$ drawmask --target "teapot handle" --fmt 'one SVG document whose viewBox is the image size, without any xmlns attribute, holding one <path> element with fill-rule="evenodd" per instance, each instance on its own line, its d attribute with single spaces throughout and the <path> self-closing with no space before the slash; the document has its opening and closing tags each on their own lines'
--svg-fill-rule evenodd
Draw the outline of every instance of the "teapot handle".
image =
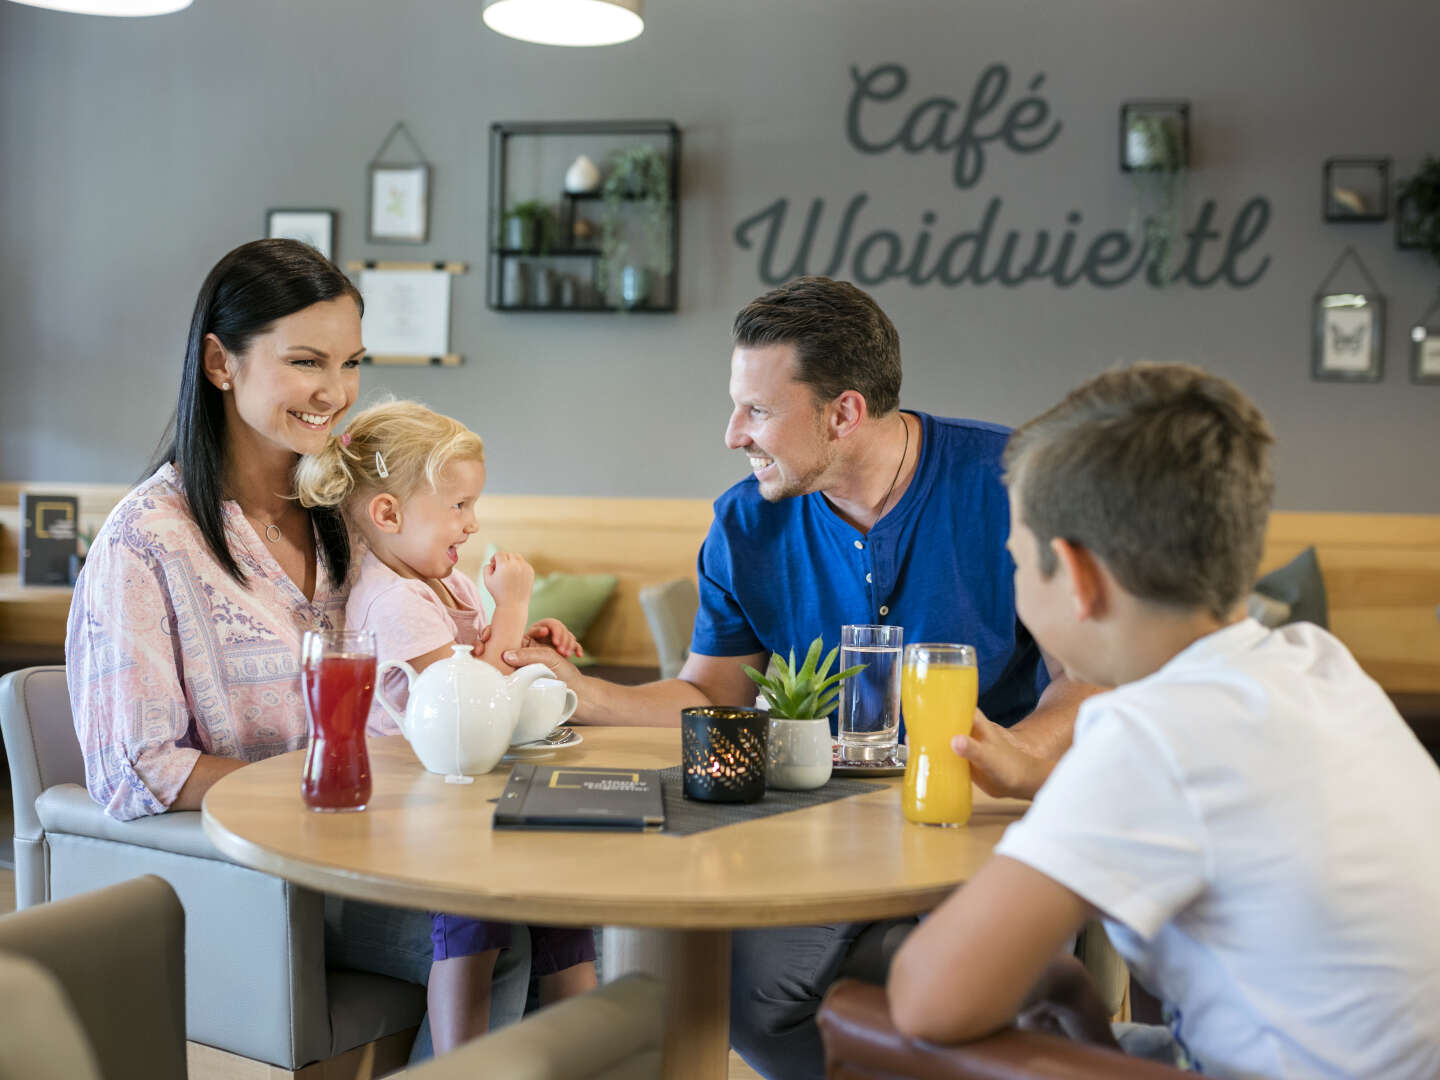
<svg viewBox="0 0 1440 1080">
<path fill-rule="evenodd" d="M 405 737 L 410 738 L 403 712 L 396 709 L 385 693 L 384 678 L 390 669 L 402 671 L 405 675 L 408 687 L 412 687 L 418 673 L 408 662 L 392 659 L 381 664 L 377 670 L 374 694 L 375 698 L 396 723 Z"/>
</svg>

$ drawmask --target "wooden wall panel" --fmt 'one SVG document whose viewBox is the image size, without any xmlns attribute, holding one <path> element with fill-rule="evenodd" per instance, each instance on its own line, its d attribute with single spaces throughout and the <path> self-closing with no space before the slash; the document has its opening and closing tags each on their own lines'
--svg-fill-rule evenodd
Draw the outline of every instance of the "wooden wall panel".
<svg viewBox="0 0 1440 1080">
<path fill-rule="evenodd" d="M 1314 544 L 1326 584 L 1332 628 L 1371 674 L 1392 692 L 1440 693 L 1440 515 L 1390 515 L 1278 512 L 1272 518 L 1261 572 L 1281 565 Z M 481 499 L 481 531 L 462 549 L 461 570 L 477 573 L 487 543 L 525 554 L 540 575 L 553 571 L 616 573 L 618 589 L 587 636 L 588 650 L 603 663 L 654 666 L 657 657 L 636 595 L 643 585 L 682 577 L 694 579 L 696 554 L 711 520 L 710 500 L 560 497 L 493 495 Z M 82 526 L 96 526 L 126 489 L 116 485 L 28 484 L 0 485 L 0 642 L 48 643 L 62 641 L 68 596 L 64 589 L 19 589 L 14 582 L 19 495 L 22 488 L 80 495 Z"/>
</svg>

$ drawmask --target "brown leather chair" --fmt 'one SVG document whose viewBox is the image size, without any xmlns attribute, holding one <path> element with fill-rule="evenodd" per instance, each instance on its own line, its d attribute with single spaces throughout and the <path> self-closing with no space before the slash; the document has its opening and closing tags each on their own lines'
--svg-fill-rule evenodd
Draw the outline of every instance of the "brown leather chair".
<svg viewBox="0 0 1440 1080">
<path fill-rule="evenodd" d="M 911 1039 L 899 1032 L 892 1024 L 884 988 L 848 979 L 836 982 L 827 994 L 818 1016 L 829 1080 L 1043 1080 L 1171 1080 L 1189 1075 L 1177 1069 L 1052 1035 L 1008 1029 L 971 1043 L 942 1047 Z"/>
</svg>

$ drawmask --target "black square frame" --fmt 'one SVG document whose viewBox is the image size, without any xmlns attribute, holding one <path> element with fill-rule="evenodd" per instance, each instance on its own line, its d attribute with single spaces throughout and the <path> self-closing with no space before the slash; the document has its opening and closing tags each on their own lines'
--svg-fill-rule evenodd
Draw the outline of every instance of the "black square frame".
<svg viewBox="0 0 1440 1080">
<path fill-rule="evenodd" d="M 1390 204 L 1390 159 L 1386 157 L 1332 157 L 1325 161 L 1322 176 L 1322 217 L 1328 223 L 1345 224 L 1382 222 L 1388 219 Z M 1342 170 L 1363 168 L 1374 171 L 1379 190 L 1378 209 L 1348 209 L 1334 197 L 1336 174 Z"/>
</svg>

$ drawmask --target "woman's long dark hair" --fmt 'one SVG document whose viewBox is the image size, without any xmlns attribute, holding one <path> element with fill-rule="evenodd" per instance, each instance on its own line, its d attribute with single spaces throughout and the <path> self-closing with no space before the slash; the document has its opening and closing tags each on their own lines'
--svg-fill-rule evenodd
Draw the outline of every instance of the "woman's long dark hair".
<svg viewBox="0 0 1440 1080">
<path fill-rule="evenodd" d="M 200 288 L 190 327 L 177 406 L 169 428 L 174 437 L 150 470 L 168 461 L 178 467 L 191 513 L 215 559 L 237 582 L 246 581 L 225 540 L 221 506 L 224 486 L 225 416 L 222 393 L 205 377 L 203 357 L 205 337 L 213 332 L 228 351 L 243 355 L 254 337 L 282 318 L 320 302 L 348 295 L 363 312 L 363 301 L 358 291 L 336 266 L 308 245 L 287 239 L 264 239 L 242 245 L 221 258 Z M 320 554 L 332 582 L 339 584 L 348 576 L 350 560 L 349 536 L 338 509 L 316 507 L 310 511 L 319 539 Z"/>
</svg>

